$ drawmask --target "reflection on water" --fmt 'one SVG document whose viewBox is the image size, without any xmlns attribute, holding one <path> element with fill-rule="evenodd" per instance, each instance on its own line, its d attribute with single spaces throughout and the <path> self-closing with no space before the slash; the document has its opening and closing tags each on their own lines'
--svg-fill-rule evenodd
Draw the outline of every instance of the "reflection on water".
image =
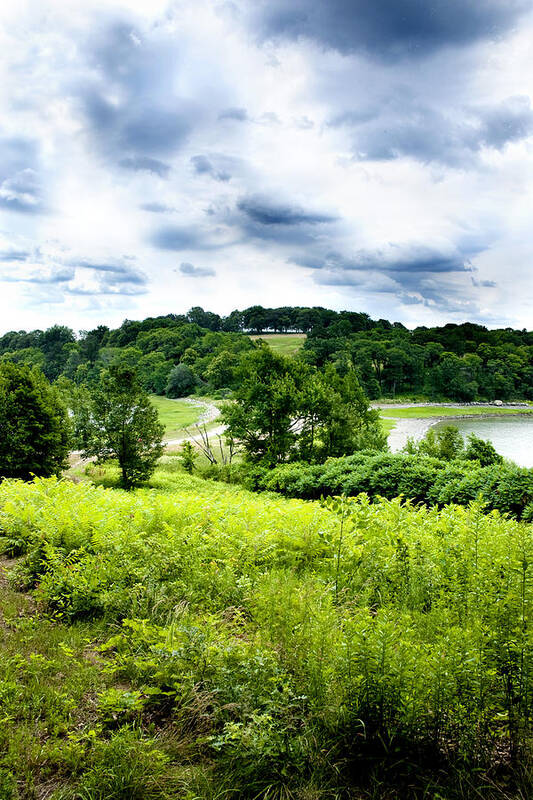
<svg viewBox="0 0 533 800">
<path fill-rule="evenodd" d="M 498 453 L 524 467 L 533 467 L 533 415 L 529 416 L 455 419 L 438 423 L 434 428 L 439 428 L 451 424 L 457 427 L 465 439 L 471 432 L 483 439 L 487 439 L 492 442 Z"/>
</svg>

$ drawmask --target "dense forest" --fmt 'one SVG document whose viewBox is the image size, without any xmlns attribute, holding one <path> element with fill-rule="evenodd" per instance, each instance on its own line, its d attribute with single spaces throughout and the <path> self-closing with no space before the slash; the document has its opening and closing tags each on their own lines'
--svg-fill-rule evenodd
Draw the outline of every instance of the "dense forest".
<svg viewBox="0 0 533 800">
<path fill-rule="evenodd" d="M 40 367 L 50 381 L 67 378 L 77 384 L 94 384 L 103 369 L 118 361 L 136 365 L 144 390 L 173 397 L 206 392 L 226 392 L 236 386 L 242 356 L 256 346 L 251 338 L 271 333 L 307 334 L 298 358 L 321 370 L 330 363 L 341 377 L 354 367 L 364 392 L 372 399 L 406 395 L 463 401 L 533 399 L 533 332 L 508 328 L 492 330 L 474 323 L 448 324 L 441 327 L 408 329 L 403 324 L 382 319 L 375 321 L 366 314 L 347 311 L 337 312 L 322 308 L 285 307 L 272 309 L 254 306 L 243 311 L 233 311 L 225 318 L 196 306 L 185 315 L 170 314 L 138 321 L 126 320 L 115 330 L 102 325 L 77 335 L 68 327 L 56 325 L 46 330 L 9 332 L 0 337 L 0 359 Z"/>
</svg>

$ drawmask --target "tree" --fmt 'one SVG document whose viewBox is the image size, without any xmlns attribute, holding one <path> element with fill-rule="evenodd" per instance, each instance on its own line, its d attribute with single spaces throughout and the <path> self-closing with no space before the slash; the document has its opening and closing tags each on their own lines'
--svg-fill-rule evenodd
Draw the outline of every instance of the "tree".
<svg viewBox="0 0 533 800">
<path fill-rule="evenodd" d="M 24 365 L 5 362 L 0 364 L 0 476 L 28 480 L 34 475 L 42 477 L 57 475 L 66 467 L 70 435 L 70 425 L 67 413 L 59 398 L 57 391 L 51 386 L 41 372 Z"/>
<path fill-rule="evenodd" d="M 235 402 L 226 405 L 222 413 L 222 419 L 227 427 L 226 438 L 232 444 L 238 441 L 249 461 L 273 464 L 283 462 L 292 448 L 296 438 L 296 425 L 294 418 L 296 411 L 296 399 L 298 391 L 295 364 L 291 360 L 276 354 L 266 345 L 262 345 L 244 358 L 238 371 L 237 378 L 238 386 L 234 394 Z"/>
<path fill-rule="evenodd" d="M 195 387 L 197 382 L 194 374 L 190 367 L 186 364 L 180 363 L 173 368 L 169 375 L 166 388 L 166 395 L 170 398 L 177 398 L 186 396 L 191 393 Z"/>
<path fill-rule="evenodd" d="M 124 488 L 129 489 L 147 480 L 153 472 L 157 461 L 163 451 L 162 439 L 165 427 L 159 422 L 157 411 L 142 388 L 135 369 L 126 364 L 113 364 L 107 371 L 103 371 L 98 384 L 91 397 L 87 437 L 87 444 L 83 453 L 84 457 L 95 457 L 100 461 L 117 458 L 121 471 L 121 480 Z"/>
<path fill-rule="evenodd" d="M 361 449 L 385 449 L 386 437 L 381 428 L 378 413 L 370 408 L 353 369 L 349 369 L 344 376 L 340 376 L 330 364 L 323 373 L 300 361 L 276 354 L 266 345 L 262 345 L 245 356 L 238 371 L 233 403 L 227 405 L 223 412 L 223 419 L 227 426 L 227 439 L 232 443 L 238 442 L 248 460 L 272 465 L 289 460 L 322 461 L 328 457 L 345 455 Z"/>
</svg>

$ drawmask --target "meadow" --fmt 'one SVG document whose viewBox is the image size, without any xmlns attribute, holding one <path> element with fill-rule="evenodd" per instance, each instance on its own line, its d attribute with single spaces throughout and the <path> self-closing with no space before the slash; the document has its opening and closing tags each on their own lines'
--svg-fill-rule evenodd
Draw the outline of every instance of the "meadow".
<svg viewBox="0 0 533 800">
<path fill-rule="evenodd" d="M 164 438 L 167 440 L 187 436 L 186 430 L 197 423 L 205 412 L 205 403 L 211 403 L 210 398 L 204 398 L 196 400 L 195 398 L 179 399 L 171 399 L 163 396 L 151 395 L 150 400 L 158 412 L 160 422 L 165 426 L 165 433 Z"/>
<path fill-rule="evenodd" d="M 388 418 L 411 419 L 418 419 L 438 417 L 488 416 L 489 415 L 501 416 L 523 414 L 532 414 L 533 410 L 524 409 L 502 408 L 494 406 L 458 406 L 454 407 L 433 405 L 429 406 L 415 406 L 404 408 L 381 408 L 380 413 L 382 417 Z"/>
<path fill-rule="evenodd" d="M 6 559 L 1 566 L 0 793 L 2 800 L 20 798 L 107 800 L 118 798 L 298 798 L 525 798 L 531 795 L 531 719 L 533 707 L 533 527 L 469 506 L 429 510 L 396 500 L 371 503 L 365 496 L 316 503 L 257 494 L 183 474 L 177 458 L 165 457 L 147 488 L 130 492 L 56 479 L 0 483 L 0 547 Z"/>
<path fill-rule="evenodd" d="M 274 351 L 282 355 L 289 356 L 293 356 L 302 348 L 307 337 L 306 334 L 263 334 L 259 336 L 251 336 L 252 341 L 260 339 L 266 341 Z"/>
</svg>

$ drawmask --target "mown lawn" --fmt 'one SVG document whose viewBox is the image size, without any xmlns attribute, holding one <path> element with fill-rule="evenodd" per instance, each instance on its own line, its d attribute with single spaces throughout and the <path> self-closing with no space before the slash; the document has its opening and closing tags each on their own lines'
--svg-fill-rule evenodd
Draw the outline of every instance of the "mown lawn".
<svg viewBox="0 0 533 800">
<path fill-rule="evenodd" d="M 446 406 L 418 406 L 407 408 L 384 408 L 380 409 L 381 416 L 389 418 L 411 419 L 441 417 L 453 417 L 474 416 L 531 414 L 533 411 L 523 410 L 519 410 L 489 406 L 484 407 L 476 406 L 450 407 Z"/>
<path fill-rule="evenodd" d="M 165 439 L 171 439 L 178 438 L 186 435 L 185 428 L 189 427 L 196 424 L 205 411 L 204 405 L 197 405 L 189 399 L 172 399 L 165 397 L 155 395 L 151 395 L 150 399 L 152 403 L 156 408 L 158 412 L 160 420 L 165 427 Z M 208 403 L 213 402 L 208 398 L 202 398 L 202 403 Z"/>
<path fill-rule="evenodd" d="M 383 416 L 380 420 L 380 422 L 381 426 L 384 432 L 388 434 L 396 427 L 396 423 L 391 419 L 384 419 Z"/>
<path fill-rule="evenodd" d="M 274 351 L 283 355 L 292 356 L 296 354 L 302 347 L 306 339 L 306 334 L 264 334 L 262 335 L 249 337 L 254 340 L 261 339 L 267 342 Z"/>
</svg>

